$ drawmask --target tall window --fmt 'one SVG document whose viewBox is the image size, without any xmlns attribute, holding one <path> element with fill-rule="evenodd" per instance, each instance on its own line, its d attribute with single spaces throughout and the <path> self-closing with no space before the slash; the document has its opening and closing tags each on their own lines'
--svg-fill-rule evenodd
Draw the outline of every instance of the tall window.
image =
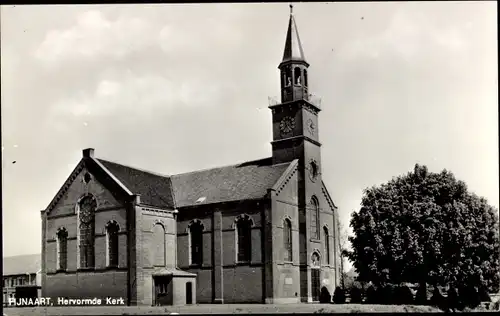
<svg viewBox="0 0 500 316">
<path fill-rule="evenodd" d="M 283 230 L 284 238 L 284 246 L 285 252 L 284 261 L 289 261 L 289 262 L 293 261 L 292 242 L 292 229 L 291 222 L 289 219 L 285 219 L 284 222 L 284 232 Z"/>
<path fill-rule="evenodd" d="M 250 262 L 251 256 L 251 227 L 252 225 L 251 220 L 248 216 L 244 216 L 246 217 L 239 218 L 237 222 L 237 258 L 238 262 Z"/>
<path fill-rule="evenodd" d="M 324 255 L 326 260 L 326 264 L 330 265 L 330 244 L 328 228 L 326 227 L 324 227 L 324 247 L 325 247 L 324 251 Z"/>
<path fill-rule="evenodd" d="M 90 195 L 83 197 L 79 204 L 79 240 L 80 268 L 93 268 L 95 261 L 94 245 L 95 237 L 95 210 L 97 206 L 96 200 Z"/>
<path fill-rule="evenodd" d="M 157 223 L 153 228 L 153 249 L 155 250 L 154 257 L 154 266 L 165 266 L 166 261 L 165 252 L 166 241 L 165 236 L 165 230 L 163 225 L 159 223 Z"/>
<path fill-rule="evenodd" d="M 320 238 L 319 233 L 319 204 L 317 199 L 314 195 L 311 199 L 310 208 L 310 214 L 311 212 L 310 220 L 311 218 L 310 224 L 311 238 L 315 239 L 319 239 Z"/>
<path fill-rule="evenodd" d="M 202 265 L 203 261 L 203 225 L 198 221 L 194 221 L 190 226 L 189 231 L 190 229 L 190 241 L 191 265 Z"/>
<path fill-rule="evenodd" d="M 63 271 L 67 269 L 67 240 L 68 234 L 66 229 L 64 228 L 60 228 L 57 233 L 57 269 Z"/>
<path fill-rule="evenodd" d="M 118 262 L 119 240 L 119 226 L 117 222 L 112 221 L 107 224 L 106 230 L 107 244 L 107 267 L 118 267 Z"/>
</svg>

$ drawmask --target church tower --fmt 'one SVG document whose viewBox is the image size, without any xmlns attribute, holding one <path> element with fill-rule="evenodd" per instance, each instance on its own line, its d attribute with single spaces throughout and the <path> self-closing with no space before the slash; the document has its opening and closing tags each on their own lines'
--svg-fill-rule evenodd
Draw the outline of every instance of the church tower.
<svg viewBox="0 0 500 316">
<path fill-rule="evenodd" d="M 318 124 L 318 115 L 320 111 L 320 103 L 310 94 L 309 77 L 309 64 L 306 60 L 293 13 L 293 6 L 290 4 L 290 14 L 282 62 L 278 66 L 280 73 L 280 80 L 281 100 L 271 103 L 269 107 L 272 111 L 273 132 L 272 151 L 272 157 L 275 164 L 298 160 L 298 184 L 297 199 L 299 235 L 300 297 L 302 302 L 318 301 L 320 285 L 320 272 L 317 257 L 322 246 L 320 223 L 333 221 L 332 214 L 328 219 L 319 211 L 329 209 L 324 199 L 324 188 L 321 176 L 321 145 L 319 141 Z"/>
<path fill-rule="evenodd" d="M 313 180 L 319 179 L 321 173 L 320 162 L 320 145 L 318 131 L 318 115 L 320 111 L 320 104 L 309 91 L 308 69 L 309 65 L 305 58 L 293 12 L 293 6 L 290 4 L 290 15 L 283 56 L 282 60 L 278 67 L 280 71 L 280 78 L 281 102 L 275 102 L 268 107 L 272 110 L 273 134 L 272 151 L 273 163 L 281 163 L 299 159 L 301 166 L 306 169 Z"/>
</svg>

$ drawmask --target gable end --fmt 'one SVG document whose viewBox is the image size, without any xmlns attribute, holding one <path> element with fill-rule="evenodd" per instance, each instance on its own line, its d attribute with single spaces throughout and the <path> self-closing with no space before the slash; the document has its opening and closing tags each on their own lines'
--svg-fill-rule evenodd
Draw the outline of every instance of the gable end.
<svg viewBox="0 0 500 316">
<path fill-rule="evenodd" d="M 330 207 L 333 211 L 337 210 L 337 206 L 334 203 L 330 195 L 327 190 L 324 182 L 322 180 L 322 192 L 328 202 L 328 203 Z"/>
<path fill-rule="evenodd" d="M 80 161 L 67 179 L 64 183 L 63 185 L 49 204 L 47 208 L 45 213 L 48 215 L 53 208 L 57 204 L 67 191 L 72 183 L 75 181 L 79 173 L 86 167 L 84 159 L 81 159 Z"/>
<path fill-rule="evenodd" d="M 298 159 L 295 159 L 288 167 L 283 173 L 278 180 L 271 189 L 277 193 L 275 194 L 279 194 L 288 183 L 295 173 L 297 172 L 298 168 Z"/>
</svg>

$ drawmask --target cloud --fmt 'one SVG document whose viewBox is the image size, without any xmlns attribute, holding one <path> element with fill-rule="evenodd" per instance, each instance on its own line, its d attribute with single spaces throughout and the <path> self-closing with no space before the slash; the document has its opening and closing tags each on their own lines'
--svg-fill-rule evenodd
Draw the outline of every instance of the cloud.
<svg viewBox="0 0 500 316">
<path fill-rule="evenodd" d="M 187 81 L 172 81 L 158 75 L 151 75 L 137 76 L 128 72 L 122 79 L 110 78 L 102 79 L 91 93 L 81 92 L 63 99 L 52 106 L 51 111 L 53 115 L 78 117 L 87 116 L 114 116 L 118 114 L 122 116 L 132 114 L 139 117 L 146 117 L 160 113 L 167 113 L 176 107 L 182 106 L 189 107 L 206 106 L 213 104 L 219 94 L 218 91 L 223 88 L 223 84 L 217 83 L 212 84 L 207 80 L 200 78 Z"/>
<path fill-rule="evenodd" d="M 435 52 L 440 51 L 453 52 L 467 48 L 467 44 L 458 29 L 449 27 L 444 29 L 437 26 L 430 21 L 423 13 L 415 11 L 410 14 L 402 9 L 393 14 L 392 18 L 384 31 L 378 34 L 370 34 L 369 37 L 356 39 L 349 42 L 340 50 L 339 56 L 345 59 L 354 59 L 361 57 L 377 58 L 380 56 L 397 56 L 408 61 L 413 61 L 423 55 L 427 55 L 430 51 Z"/>
<path fill-rule="evenodd" d="M 145 20 L 135 17 L 128 17 L 122 16 L 114 21 L 108 20 L 101 11 L 92 10 L 84 12 L 77 17 L 75 25 L 68 29 L 64 30 L 52 30 L 47 33 L 43 41 L 34 53 L 36 58 L 50 64 L 64 60 L 71 60 L 83 58 L 93 58 L 97 56 L 107 55 L 113 57 L 122 57 L 131 52 L 152 44 L 156 43 L 156 38 L 154 34 L 152 26 Z"/>
</svg>

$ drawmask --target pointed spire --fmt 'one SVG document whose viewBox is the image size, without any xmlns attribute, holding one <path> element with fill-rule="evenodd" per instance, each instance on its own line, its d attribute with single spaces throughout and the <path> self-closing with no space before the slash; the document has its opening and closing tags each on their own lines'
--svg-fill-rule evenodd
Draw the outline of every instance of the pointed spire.
<svg viewBox="0 0 500 316">
<path fill-rule="evenodd" d="M 293 13 L 293 6 L 294 5 L 290 4 L 290 15 L 289 22 L 284 51 L 282 63 L 290 61 L 301 61 L 306 62 L 299 35 Z"/>
</svg>

